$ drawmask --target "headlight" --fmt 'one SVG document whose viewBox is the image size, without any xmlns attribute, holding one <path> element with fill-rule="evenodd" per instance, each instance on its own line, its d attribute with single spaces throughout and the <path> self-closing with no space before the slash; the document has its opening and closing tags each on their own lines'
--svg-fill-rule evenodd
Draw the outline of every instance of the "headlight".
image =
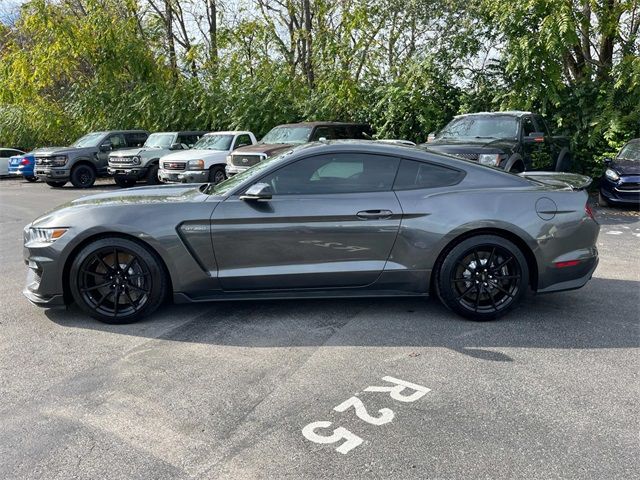
<svg viewBox="0 0 640 480">
<path fill-rule="evenodd" d="M 32 243 L 52 243 L 61 237 L 67 232 L 68 228 L 29 228 L 27 238 L 25 244 Z"/>
<path fill-rule="evenodd" d="M 57 166 L 57 167 L 66 165 L 68 158 L 66 155 L 59 155 L 61 156 L 56 156 L 51 159 L 51 165 L 53 166 Z"/>
<path fill-rule="evenodd" d="M 610 180 L 616 182 L 620 179 L 620 177 L 618 173 L 611 169 L 606 169 L 605 174 L 606 177 Z"/>
<path fill-rule="evenodd" d="M 136 165 L 140 165 L 141 161 L 141 158 L 138 156 L 133 156 L 131 159 L 133 164 Z"/>
<path fill-rule="evenodd" d="M 232 157 L 233 156 L 229 155 L 226 157 L 226 161 L 227 165 L 232 165 Z"/>
<path fill-rule="evenodd" d="M 478 158 L 479 163 L 484 165 L 493 166 L 498 166 L 500 162 L 500 155 L 498 154 L 480 154 Z"/>
<path fill-rule="evenodd" d="M 187 169 L 190 170 L 203 170 L 204 168 L 204 160 L 199 159 L 201 160 L 190 160 L 187 165 Z"/>
</svg>

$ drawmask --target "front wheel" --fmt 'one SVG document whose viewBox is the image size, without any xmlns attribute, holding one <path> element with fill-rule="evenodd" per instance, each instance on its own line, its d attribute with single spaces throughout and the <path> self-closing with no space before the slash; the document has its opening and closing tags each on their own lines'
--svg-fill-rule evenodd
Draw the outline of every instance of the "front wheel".
<svg viewBox="0 0 640 480">
<path fill-rule="evenodd" d="M 91 187 L 95 183 L 96 177 L 96 173 L 94 169 L 90 166 L 86 164 L 81 164 L 74 167 L 71 172 L 71 182 L 75 188 L 87 188 Z"/>
<path fill-rule="evenodd" d="M 529 285 L 529 272 L 526 260 L 520 249 L 510 241 L 494 235 L 479 235 L 467 239 L 454 246 L 446 255 L 437 268 L 436 290 L 442 302 L 453 311 L 471 320 L 482 321 L 495 319 L 504 315 L 521 301 Z"/>
<path fill-rule="evenodd" d="M 53 181 L 47 180 L 45 181 L 47 185 L 53 188 L 61 188 L 68 182 L 64 181 Z"/>
<path fill-rule="evenodd" d="M 210 168 L 209 173 L 208 180 L 210 183 L 217 184 L 223 181 L 227 178 L 226 175 L 224 166 L 215 166 Z"/>
<path fill-rule="evenodd" d="M 158 177 L 158 172 L 159 168 L 157 164 L 155 165 L 151 165 L 148 170 L 147 174 L 146 181 L 148 185 L 156 185 L 160 183 L 160 181 Z"/>
<path fill-rule="evenodd" d="M 166 275 L 157 255 L 142 245 L 131 240 L 115 237 L 108 237 L 93 242 L 84 247 L 74 259 L 70 269 L 70 289 L 74 300 L 85 313 L 105 323 L 114 324 L 132 323 L 155 311 L 166 297 L 168 282 Z"/>
<path fill-rule="evenodd" d="M 122 188 L 128 188 L 133 186 L 136 182 L 136 180 L 119 177 L 114 177 L 114 180 L 117 185 Z"/>
</svg>

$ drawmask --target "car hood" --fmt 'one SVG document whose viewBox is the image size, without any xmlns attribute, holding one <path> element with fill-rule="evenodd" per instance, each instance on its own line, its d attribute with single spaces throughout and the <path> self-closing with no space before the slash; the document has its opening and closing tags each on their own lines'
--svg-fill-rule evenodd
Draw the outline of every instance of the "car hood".
<svg viewBox="0 0 640 480">
<path fill-rule="evenodd" d="M 239 148 L 233 151 L 233 155 L 252 154 L 258 154 L 260 153 L 268 155 L 266 156 L 271 156 L 284 150 L 291 148 L 294 145 L 290 144 L 281 143 L 275 144 L 269 144 L 259 143 L 257 144 Z"/>
<path fill-rule="evenodd" d="M 640 175 L 640 161 L 629 160 L 619 159 L 615 159 L 610 167 L 622 175 Z"/>
<path fill-rule="evenodd" d="M 87 209 L 111 207 L 121 208 L 129 205 L 137 207 L 152 204 L 177 204 L 204 201 L 210 197 L 199 190 L 200 185 L 186 184 L 148 186 L 118 190 L 82 197 L 57 207 L 53 210 L 33 221 L 31 225 L 44 227 L 65 224 L 73 224 L 72 217 L 78 215 L 87 216 Z"/>
<path fill-rule="evenodd" d="M 76 155 L 85 153 L 89 154 L 94 153 L 98 151 L 97 147 L 86 147 L 82 148 L 70 147 L 48 147 L 44 148 L 37 149 L 32 152 L 35 156 L 43 156 L 66 155 L 72 154 Z"/>
<path fill-rule="evenodd" d="M 184 161 L 201 159 L 205 160 L 212 159 L 224 159 L 228 155 L 228 151 L 224 150 L 222 151 L 218 150 L 196 149 L 191 149 L 189 150 L 184 150 L 168 154 L 162 157 L 161 160 L 165 161 Z"/>
<path fill-rule="evenodd" d="M 518 144 L 515 140 L 503 139 L 482 139 L 458 141 L 450 139 L 445 139 L 437 140 L 423 145 L 425 147 L 434 151 L 448 154 L 473 153 L 481 154 L 484 153 L 503 153 L 512 152 Z"/>
</svg>

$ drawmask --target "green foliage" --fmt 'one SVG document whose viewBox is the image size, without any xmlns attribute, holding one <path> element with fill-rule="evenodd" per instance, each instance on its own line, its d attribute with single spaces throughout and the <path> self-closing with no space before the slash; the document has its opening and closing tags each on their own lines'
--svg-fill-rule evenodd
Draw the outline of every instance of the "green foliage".
<svg viewBox="0 0 640 480">
<path fill-rule="evenodd" d="M 144 128 L 154 131 L 187 128 L 214 130 L 235 128 L 250 129 L 260 137 L 276 124 L 306 120 L 368 121 L 379 138 L 403 138 L 423 142 L 431 131 L 439 130 L 457 113 L 502 109 L 532 109 L 545 115 L 555 132 L 571 138 L 575 169 L 594 175 L 600 174 L 603 159 L 630 138 L 640 136 L 640 60 L 638 56 L 637 13 L 631 0 L 525 0 L 517 3 L 504 0 L 435 0 L 343 1 L 311 0 L 311 30 L 305 30 L 303 2 L 257 0 L 232 14 L 219 11 L 215 56 L 204 24 L 199 23 L 201 38 L 187 30 L 188 38 L 170 34 L 162 8 L 169 3 L 156 1 L 157 9 L 147 8 L 152 0 L 76 0 L 72 2 L 30 0 L 25 3 L 14 26 L 0 26 L 0 144 L 28 148 L 70 142 L 89 130 L 116 128 Z M 170 0 L 176 6 L 198 6 L 194 0 Z M 187 24 L 195 31 L 194 22 L 203 22 L 201 14 Z"/>
</svg>

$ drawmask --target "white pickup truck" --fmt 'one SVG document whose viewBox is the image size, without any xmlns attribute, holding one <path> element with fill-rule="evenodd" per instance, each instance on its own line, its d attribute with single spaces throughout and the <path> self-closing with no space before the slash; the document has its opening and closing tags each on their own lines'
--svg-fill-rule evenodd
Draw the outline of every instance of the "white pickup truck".
<svg viewBox="0 0 640 480">
<path fill-rule="evenodd" d="M 241 147 L 256 144 L 256 139 L 253 133 L 248 131 L 222 131 L 209 133 L 203 136 L 191 149 L 168 154 L 160 158 L 160 167 L 157 178 L 164 182 L 201 183 L 207 182 L 218 183 L 226 178 L 225 168 L 227 155 L 234 150 Z"/>
</svg>

